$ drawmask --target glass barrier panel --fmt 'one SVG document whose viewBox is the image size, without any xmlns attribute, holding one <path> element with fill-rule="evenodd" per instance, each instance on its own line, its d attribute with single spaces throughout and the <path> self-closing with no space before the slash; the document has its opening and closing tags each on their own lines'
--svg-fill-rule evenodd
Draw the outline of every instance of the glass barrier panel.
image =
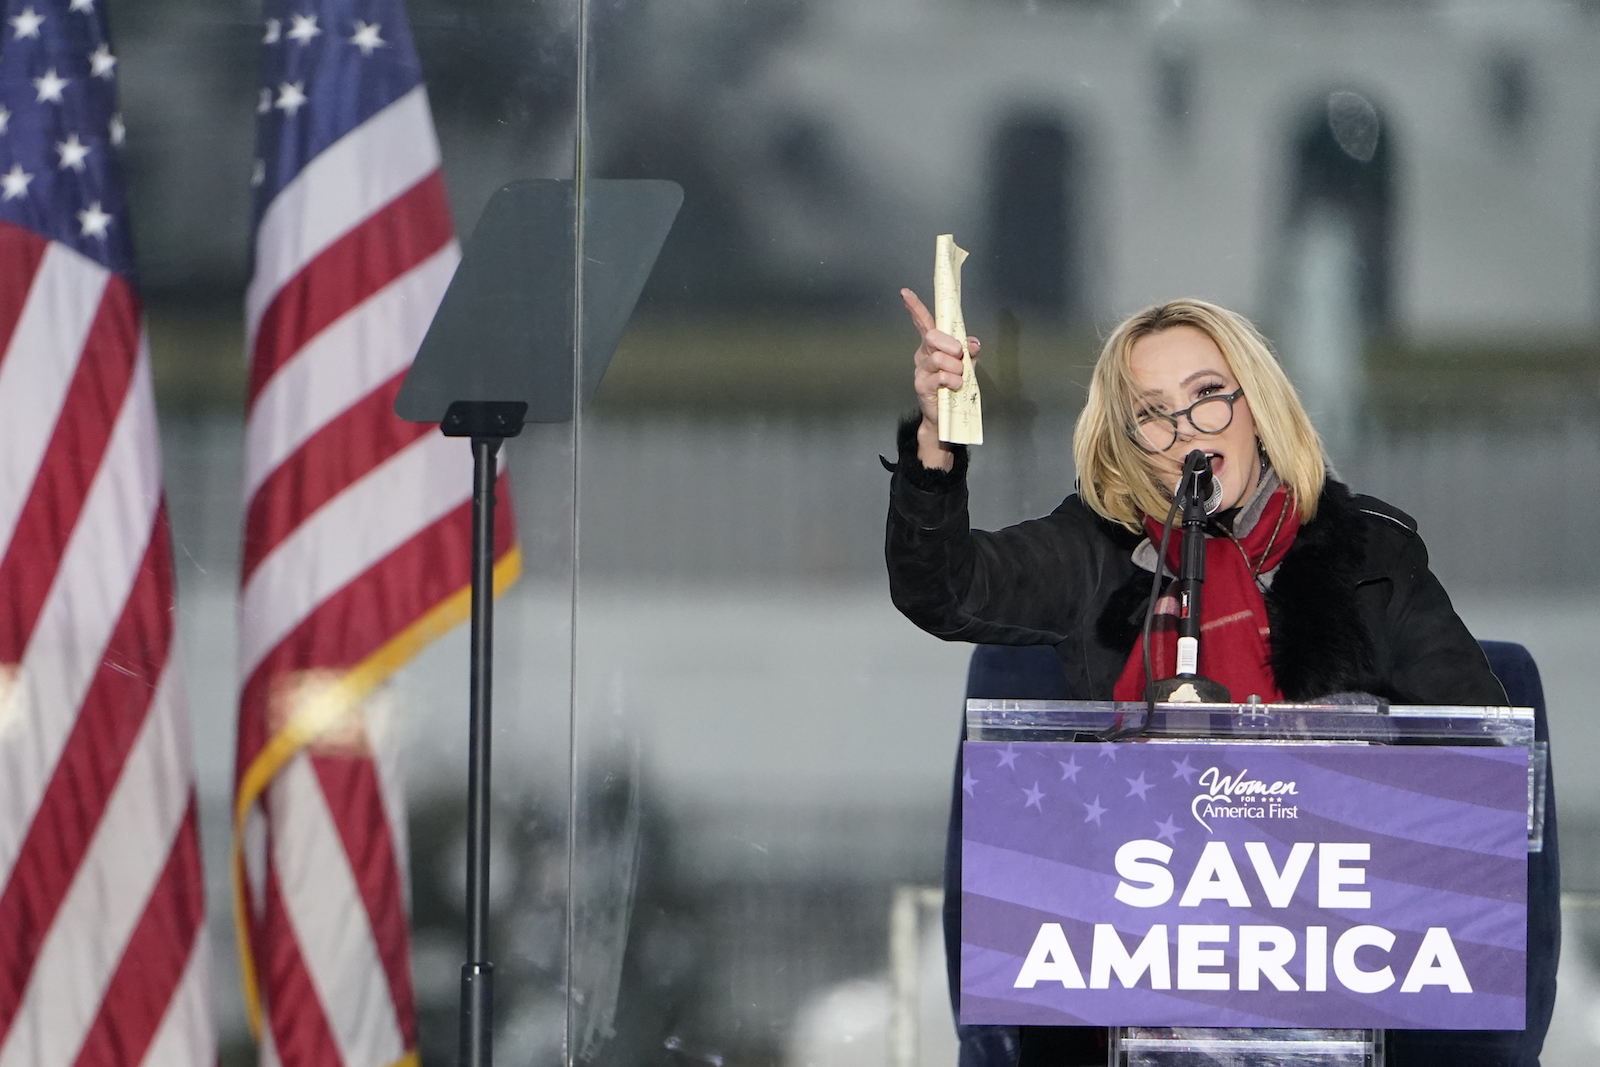
<svg viewBox="0 0 1600 1067">
<path fill-rule="evenodd" d="M 1582 529 L 1600 519 L 1593 495 L 1571 490 L 1600 454 L 1593 232 L 1597 127 L 1579 114 L 1598 77 L 1596 20 L 1553 3 L 1510 30 L 1467 29 L 1450 5 L 1290 5 L 1267 0 L 1207 12 L 1134 3 L 987 3 L 961 0 L 585 6 L 583 176 L 673 180 L 685 201 L 631 324 L 579 424 L 573 695 L 575 895 L 571 1057 L 581 1063 L 666 1055 L 684 1063 L 955 1062 L 954 1027 L 911 1048 L 892 943 L 898 893 L 938 888 L 969 648 L 920 634 L 890 604 L 881 551 L 896 420 L 913 408 L 910 357 L 917 339 L 897 292 L 903 285 L 930 299 L 935 236 L 950 232 L 970 255 L 962 269 L 964 322 L 979 340 L 985 443 L 971 449 L 971 524 L 990 530 L 1048 513 L 1075 488 L 1071 441 L 1101 340 L 1123 316 L 1156 300 L 1195 294 L 1250 315 L 1282 358 L 1343 481 L 1388 503 L 1373 521 L 1418 526 L 1434 570 L 1475 636 L 1523 643 L 1543 672 L 1560 762 L 1599 754 L 1574 636 L 1594 626 Z M 1580 781 L 1563 794 L 1571 885 L 1600 880 L 1600 793 Z M 1415 710 L 1410 719 L 1461 741 L 1491 738 L 1497 726 Z M 1350 736 L 1382 736 L 1395 722 L 1348 711 Z M 1510 719 L 1519 744 L 1547 741 L 1525 716 Z"/>
<path fill-rule="evenodd" d="M 913 329 L 898 290 L 931 299 L 934 238 L 949 232 L 964 249 L 963 318 L 978 339 L 986 443 L 971 449 L 971 525 L 992 530 L 1047 514 L 1076 488 L 1071 441 L 1102 340 L 1124 316 L 1155 301 L 1194 294 L 1248 315 L 1281 358 L 1338 472 L 1380 524 L 1416 525 L 1427 563 L 1474 637 L 1520 643 L 1533 660 L 1508 702 L 1548 710 L 1532 727 L 1534 827 L 1553 827 L 1556 770 L 1571 930 L 1600 878 L 1600 719 L 1590 713 L 1590 637 L 1600 626 L 1590 531 L 1600 524 L 1600 285 L 1597 280 L 1600 24 L 1593 4 L 1556 2 L 1156 4 L 1131 0 L 699 0 L 693 3 L 412 0 L 404 8 L 427 88 L 456 235 L 466 238 L 494 189 L 517 178 L 674 180 L 684 205 L 593 401 L 571 423 L 531 426 L 505 448 L 523 575 L 498 602 L 493 953 L 498 964 L 497 1047 L 511 1062 L 772 1065 L 957 1062 L 938 919 L 952 782 L 971 648 L 920 632 L 890 602 L 882 552 L 896 421 L 912 409 Z M 178 594 L 177 637 L 189 690 L 222 1063 L 254 1062 L 235 965 L 228 868 L 248 378 L 245 346 L 260 55 L 273 31 L 256 0 L 151 0 L 111 8 L 134 233 L 163 442 Z M 393 678 L 383 703 L 404 755 L 411 949 L 422 1063 L 454 1058 L 461 935 L 467 637 L 454 629 Z M 1545 1062 L 1592 1063 L 1600 1047 L 1589 1020 L 1600 957 L 1570 936 Z M 382 49 L 349 19 L 315 45 Z M 1458 739 L 1483 737 L 1481 723 L 1411 712 Z M 1031 730 L 1020 704 L 977 730 Z M 1393 726 L 1348 711 L 1351 735 Z"/>
</svg>

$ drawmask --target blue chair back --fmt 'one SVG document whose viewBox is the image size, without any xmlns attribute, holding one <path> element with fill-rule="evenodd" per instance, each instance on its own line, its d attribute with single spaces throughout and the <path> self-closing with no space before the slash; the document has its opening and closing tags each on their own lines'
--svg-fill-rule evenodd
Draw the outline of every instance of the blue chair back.
<svg viewBox="0 0 1600 1067">
<path fill-rule="evenodd" d="M 1071 693 L 1058 656 L 1052 645 L 1020 646 L 976 645 L 970 658 L 966 689 L 967 699 L 982 698 L 1028 699 L 1036 700 L 1071 699 Z"/>
</svg>

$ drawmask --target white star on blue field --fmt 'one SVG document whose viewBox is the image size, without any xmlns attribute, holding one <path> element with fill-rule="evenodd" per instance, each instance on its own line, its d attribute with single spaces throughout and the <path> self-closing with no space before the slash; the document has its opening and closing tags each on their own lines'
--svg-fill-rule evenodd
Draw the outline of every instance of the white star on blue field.
<svg viewBox="0 0 1600 1067">
<path fill-rule="evenodd" d="M 256 218 L 311 158 L 419 84 L 422 75 L 407 32 L 401 0 L 319 0 L 313 11 L 307 0 L 265 0 L 260 41 L 261 75 L 255 102 L 260 153 L 253 166 Z"/>
<path fill-rule="evenodd" d="M 116 103 L 116 59 L 96 0 L 74 0 L 67 6 L 43 1 L 24 5 L 0 25 L 0 219 L 68 246 L 125 277 L 133 277 L 133 252 L 126 217 L 121 152 L 125 131 Z"/>
</svg>

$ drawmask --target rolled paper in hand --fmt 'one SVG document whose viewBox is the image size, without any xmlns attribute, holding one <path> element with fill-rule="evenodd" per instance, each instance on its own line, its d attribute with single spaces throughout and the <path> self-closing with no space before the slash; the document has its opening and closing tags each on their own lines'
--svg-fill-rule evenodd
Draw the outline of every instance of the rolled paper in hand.
<svg viewBox="0 0 1600 1067">
<path fill-rule="evenodd" d="M 955 244 L 952 234 L 937 236 L 934 278 L 934 315 L 936 328 L 952 336 L 960 343 L 962 351 L 963 385 L 955 391 L 942 387 L 938 390 L 938 438 L 944 443 L 983 444 L 981 401 L 960 304 L 960 269 L 968 253 Z"/>
</svg>

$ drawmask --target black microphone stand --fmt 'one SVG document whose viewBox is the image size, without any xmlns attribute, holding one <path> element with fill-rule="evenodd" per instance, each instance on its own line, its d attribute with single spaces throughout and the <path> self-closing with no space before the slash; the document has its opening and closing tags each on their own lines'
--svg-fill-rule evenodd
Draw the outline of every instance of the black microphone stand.
<svg viewBox="0 0 1600 1067">
<path fill-rule="evenodd" d="M 1204 530 L 1214 483 L 1209 459 L 1202 450 L 1195 449 L 1186 456 L 1178 490 L 1183 528 L 1178 579 L 1175 590 L 1178 607 L 1178 632 L 1175 676 L 1150 682 L 1147 698 L 1155 702 L 1198 703 L 1231 703 L 1231 695 L 1224 685 L 1198 674 L 1202 586 L 1204 581 L 1206 536 Z M 1158 560 L 1158 570 L 1166 561 Z"/>
</svg>

